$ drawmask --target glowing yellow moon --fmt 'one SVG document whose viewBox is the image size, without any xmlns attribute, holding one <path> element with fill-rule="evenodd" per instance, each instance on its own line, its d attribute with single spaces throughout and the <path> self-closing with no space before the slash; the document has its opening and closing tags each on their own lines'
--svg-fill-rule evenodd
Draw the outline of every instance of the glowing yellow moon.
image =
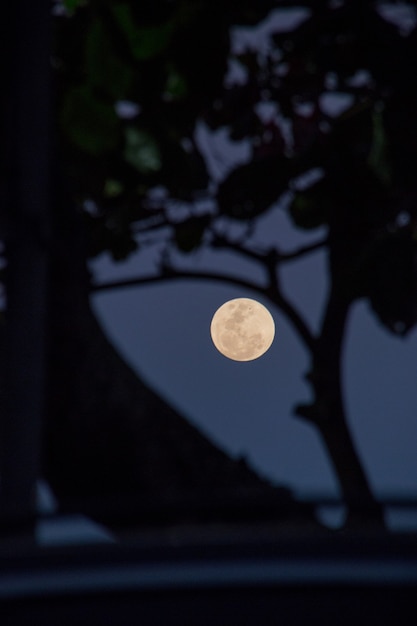
<svg viewBox="0 0 417 626">
<path fill-rule="evenodd" d="M 226 302 L 216 311 L 212 319 L 210 330 L 212 340 L 216 348 L 227 358 L 237 361 L 251 361 L 263 355 L 270 347 L 273 341 L 275 333 L 275 326 L 273 318 L 265 306 L 255 300 L 247 298 L 237 298 Z"/>
</svg>

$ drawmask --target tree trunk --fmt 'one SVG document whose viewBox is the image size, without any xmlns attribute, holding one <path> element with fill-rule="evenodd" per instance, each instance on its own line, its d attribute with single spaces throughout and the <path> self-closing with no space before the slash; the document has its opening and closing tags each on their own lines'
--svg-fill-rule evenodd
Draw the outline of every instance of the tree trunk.
<svg viewBox="0 0 417 626">
<path fill-rule="evenodd" d="M 313 368 L 309 377 L 315 396 L 313 404 L 307 407 L 299 407 L 298 413 L 312 422 L 318 430 L 334 467 L 348 509 L 347 526 L 362 525 L 369 522 L 380 526 L 384 525 L 382 509 L 375 499 L 358 455 L 347 423 L 342 388 L 341 362 L 343 353 L 343 340 L 351 302 L 342 295 L 335 286 L 338 281 L 333 281 L 320 334 L 313 358 Z"/>
</svg>

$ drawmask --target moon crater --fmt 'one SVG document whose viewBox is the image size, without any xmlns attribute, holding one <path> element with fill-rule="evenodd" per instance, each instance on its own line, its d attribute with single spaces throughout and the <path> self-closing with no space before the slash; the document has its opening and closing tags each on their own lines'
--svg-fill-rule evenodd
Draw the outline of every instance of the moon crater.
<svg viewBox="0 0 417 626">
<path fill-rule="evenodd" d="M 210 330 L 212 339 L 215 346 L 225 357 L 238 361 L 250 361 L 262 356 L 269 348 L 273 341 L 275 333 L 275 325 L 272 317 L 268 310 L 263 305 L 256 301 L 248 298 L 237 298 L 224 303 L 215 313 L 212 320 Z"/>
</svg>

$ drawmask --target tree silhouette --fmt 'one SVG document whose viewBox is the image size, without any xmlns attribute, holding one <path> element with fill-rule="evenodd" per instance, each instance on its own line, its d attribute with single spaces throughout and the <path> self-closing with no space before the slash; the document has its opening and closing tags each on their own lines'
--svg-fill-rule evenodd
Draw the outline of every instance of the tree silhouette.
<svg viewBox="0 0 417 626">
<path fill-rule="evenodd" d="M 277 23 L 264 52 L 248 47 L 236 53 L 229 44 L 232 25 L 258 23 L 272 8 L 288 6 L 293 3 L 226 3 L 221 9 L 204 2 L 160 3 L 158 7 L 103 3 L 79 10 L 63 24 L 72 40 L 76 21 L 85 42 L 76 61 L 64 37 L 60 50 L 61 123 L 68 140 L 64 147 L 78 197 L 90 210 L 86 215 L 91 255 L 110 249 L 115 259 L 125 258 L 151 232 L 166 239 L 159 272 L 149 280 L 204 275 L 176 270 L 170 251 L 175 248 L 186 254 L 202 246 L 232 250 L 264 268 L 266 285 L 245 284 L 262 292 L 286 315 L 312 356 L 308 378 L 315 398 L 310 405 L 296 407 L 296 413 L 316 426 L 331 459 L 350 510 L 367 508 L 378 518 L 380 514 L 348 430 L 341 384 L 341 361 L 346 322 L 351 306 L 359 297 L 368 299 L 377 318 L 389 331 L 403 336 L 415 325 L 417 310 L 415 271 L 414 197 L 416 82 L 407 69 L 416 55 L 416 36 L 387 21 L 379 4 L 353 1 L 338 5 L 324 2 L 305 5 L 305 19 L 291 31 L 281 32 L 279 15 L 269 17 Z M 287 300 L 279 281 L 280 266 L 319 247 L 327 249 L 329 285 L 320 331 L 314 336 L 300 312 Z M 304 248 L 285 254 L 276 245 L 266 249 L 254 249 L 250 234 L 257 217 L 272 209 L 286 193 L 289 216 L 301 230 L 326 226 L 327 236 Z M 204 151 L 196 138 L 198 124 L 213 132 L 226 129 L 231 142 L 249 142 L 251 158 L 235 166 L 220 180 L 213 180 Z M 325 106 L 325 96 L 347 97 L 343 113 L 335 114 Z M 247 234 L 237 239 L 231 235 L 233 222 L 246 222 Z M 238 80 L 227 68 L 234 63 L 240 67 Z M 236 276 L 226 273 L 215 277 L 238 282 Z M 310 183 L 299 184 L 308 173 L 316 175 Z M 261 115 L 264 105 L 271 106 L 269 116 Z M 152 192 L 162 187 L 162 199 Z M 204 198 L 206 209 L 202 210 L 198 200 Z M 292 131 L 284 133 L 285 121 Z"/>
<path fill-rule="evenodd" d="M 126 2 L 68 0 L 56 6 L 54 63 L 57 99 L 59 148 L 70 192 L 57 194 L 52 300 L 53 336 L 51 342 L 51 397 L 47 430 L 47 472 L 56 491 L 65 496 L 96 493 L 98 483 L 116 493 L 122 483 L 129 492 L 142 482 L 146 489 L 171 489 L 189 479 L 191 467 L 204 475 L 204 468 L 192 454 L 194 434 L 188 440 L 186 453 L 171 463 L 168 452 L 177 453 L 184 440 L 170 441 L 171 410 L 156 408 L 165 424 L 154 427 L 145 406 L 150 396 L 142 396 L 131 372 L 101 356 L 109 347 L 87 305 L 91 291 L 186 277 L 230 281 L 263 293 L 286 316 L 311 356 L 308 378 L 314 397 L 310 404 L 295 407 L 296 414 L 314 425 L 332 462 L 350 513 L 347 521 L 370 519 L 382 523 L 382 512 L 373 495 L 349 431 L 343 394 L 341 365 L 347 320 L 354 301 L 367 298 L 378 322 L 395 335 L 403 336 L 417 323 L 416 227 L 417 79 L 409 70 L 417 59 L 416 31 L 388 20 L 386 9 L 396 3 L 330 2 L 229 1 Z M 281 266 L 321 248 L 327 252 L 328 290 L 318 333 L 314 333 L 301 313 L 287 297 L 280 283 Z M 115 283 L 97 284 L 88 276 L 84 261 L 108 250 L 116 261 L 155 244 L 161 247 L 160 264 L 154 274 Z M 251 238 L 258 219 L 280 204 L 299 229 L 324 232 L 313 243 L 288 252 L 275 245 L 263 249 Z M 227 272 L 200 272 L 175 265 L 176 253 L 186 255 L 204 247 L 235 252 L 263 269 L 265 281 L 257 284 Z M 250 155 L 243 163 L 225 163 L 221 177 L 214 175 L 199 133 L 203 129 L 208 140 L 225 131 L 230 143 L 244 146 Z M 237 51 L 233 44 L 233 27 L 257 25 L 267 19 L 271 33 L 260 50 L 251 45 Z M 124 411 L 131 412 L 132 397 L 141 410 L 133 440 L 131 426 L 117 430 L 120 445 L 115 445 L 113 425 Z M 304 12 L 291 30 L 281 28 L 285 9 L 296 6 Z M 132 468 L 128 445 L 141 440 L 141 431 L 152 435 L 135 454 L 142 464 Z M 82 438 L 87 413 L 101 423 L 87 422 L 94 437 Z M 166 468 L 160 460 L 160 441 L 166 437 Z M 328 100 L 344 103 L 342 113 L 328 107 Z M 68 364 L 78 361 L 85 370 L 68 373 Z M 180 470 L 179 459 L 194 457 L 190 467 Z M 78 327 L 78 344 L 66 331 Z M 157 458 L 162 474 L 151 474 Z M 91 386 L 100 391 L 88 401 Z M 116 456 L 109 463 L 106 456 L 111 448 Z M 112 374 L 117 384 L 106 386 Z M 106 462 L 110 473 L 102 477 Z M 255 480 L 248 472 L 248 484 Z"/>
</svg>

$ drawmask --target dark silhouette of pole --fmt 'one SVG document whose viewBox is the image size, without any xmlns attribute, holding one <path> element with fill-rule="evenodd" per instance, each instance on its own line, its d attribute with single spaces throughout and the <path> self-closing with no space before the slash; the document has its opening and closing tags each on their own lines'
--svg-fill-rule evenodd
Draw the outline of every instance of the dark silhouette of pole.
<svg viewBox="0 0 417 626">
<path fill-rule="evenodd" d="M 7 260 L 6 285 L 7 303 L 6 314 L 4 407 L 1 416 L 0 495 L 0 520 L 12 524 L 30 521 L 35 513 L 36 482 L 39 476 L 42 420 L 44 407 L 46 302 L 47 280 L 47 235 L 50 186 L 49 164 L 50 118 L 50 3 L 46 0 L 19 0 L 5 4 L 2 29 L 4 34 L 2 56 L 7 62 L 3 69 L 3 82 L 7 87 L 3 104 L 2 196 L 4 204 L 2 208 Z"/>
</svg>

